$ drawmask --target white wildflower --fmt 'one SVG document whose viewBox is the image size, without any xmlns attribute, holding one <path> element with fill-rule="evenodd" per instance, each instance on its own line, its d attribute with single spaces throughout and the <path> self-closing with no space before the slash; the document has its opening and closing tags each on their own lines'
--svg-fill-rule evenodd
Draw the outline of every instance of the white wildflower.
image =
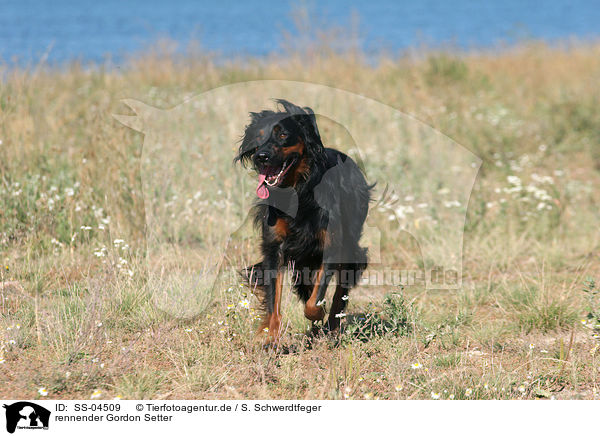
<svg viewBox="0 0 600 436">
<path fill-rule="evenodd" d="M 507 180 L 511 185 L 518 186 L 522 185 L 522 183 L 521 179 L 517 176 L 512 175 L 507 177 Z"/>
<path fill-rule="evenodd" d="M 446 208 L 459 207 L 461 206 L 461 203 L 459 201 L 453 200 L 451 201 L 446 201 L 445 200 L 444 205 Z"/>
</svg>

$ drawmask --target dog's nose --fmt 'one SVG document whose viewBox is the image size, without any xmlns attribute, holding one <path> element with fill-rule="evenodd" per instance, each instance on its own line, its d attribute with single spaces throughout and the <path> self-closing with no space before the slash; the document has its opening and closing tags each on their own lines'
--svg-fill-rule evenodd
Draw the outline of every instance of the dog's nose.
<svg viewBox="0 0 600 436">
<path fill-rule="evenodd" d="M 257 162 L 261 163 L 265 164 L 264 163 L 268 162 L 270 157 L 269 153 L 265 152 L 259 152 L 258 154 L 257 152 L 256 158 Z"/>
</svg>

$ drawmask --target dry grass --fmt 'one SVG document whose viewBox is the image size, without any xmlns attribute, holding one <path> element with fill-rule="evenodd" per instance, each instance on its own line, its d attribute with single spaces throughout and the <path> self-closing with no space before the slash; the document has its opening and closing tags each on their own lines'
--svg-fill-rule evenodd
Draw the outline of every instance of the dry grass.
<svg viewBox="0 0 600 436">
<path fill-rule="evenodd" d="M 600 181 L 600 45 L 555 49 L 534 43 L 495 54 L 431 54 L 420 58 L 384 59 L 375 67 L 355 53 L 337 57 L 326 50 L 274 59 L 219 64 L 199 54 L 181 60 L 174 55 L 150 54 L 130 62 L 122 71 L 74 66 L 63 69 L 4 70 L 0 87 L 0 283 L 0 357 L 1 397 L 35 398 L 43 386 L 52 398 L 87 398 L 98 389 L 102 398 L 262 398 L 351 399 L 502 398 L 596 398 L 598 371 L 593 316 L 585 326 L 579 320 L 598 310 L 582 291 L 586 277 L 600 277 L 597 186 Z M 358 288 L 352 295 L 349 313 L 366 317 L 337 341 L 323 337 L 308 344 L 300 307 L 291 296 L 285 303 L 287 329 L 283 341 L 290 353 L 263 350 L 251 340 L 256 326 L 253 297 L 235 282 L 220 285 L 201 316 L 182 321 L 160 310 L 146 288 L 145 217 L 140 156 L 143 136 L 117 123 L 110 115 L 126 111 L 118 100 L 131 97 L 165 109 L 189 97 L 224 84 L 257 79 L 289 79 L 330 85 L 373 98 L 412 115 L 472 149 L 484 161 L 470 201 L 464 246 L 464 283 L 458 292 L 435 292 L 412 286 L 402 290 Z M 395 242 L 384 245 L 384 253 L 393 256 L 399 248 L 416 257 L 417 249 Z M 405 300 L 393 306 L 384 304 L 384 294 L 401 292 Z M 185 227 L 178 230 L 184 251 L 194 245 Z M 546 189 L 548 209 L 538 210 L 536 194 Z M 388 321 L 397 320 L 402 329 L 388 330 Z M 208 178 L 199 189 L 211 190 Z M 536 199 L 531 208 L 523 197 Z M 534 174 L 552 179 L 539 182 Z"/>
</svg>

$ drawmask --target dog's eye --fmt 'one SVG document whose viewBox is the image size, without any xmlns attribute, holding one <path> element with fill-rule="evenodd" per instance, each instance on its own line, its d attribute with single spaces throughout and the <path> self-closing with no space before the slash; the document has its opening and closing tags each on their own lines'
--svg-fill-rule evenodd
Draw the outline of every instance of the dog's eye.
<svg viewBox="0 0 600 436">
<path fill-rule="evenodd" d="M 282 132 L 283 133 L 281 133 L 278 135 L 279 139 L 283 139 L 282 140 L 287 138 L 288 135 L 287 134 Z"/>
</svg>

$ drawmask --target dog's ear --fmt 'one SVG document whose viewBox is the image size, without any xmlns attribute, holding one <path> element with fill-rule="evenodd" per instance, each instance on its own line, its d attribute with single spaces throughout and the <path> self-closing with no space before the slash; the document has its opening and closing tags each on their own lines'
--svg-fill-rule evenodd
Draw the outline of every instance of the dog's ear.
<svg viewBox="0 0 600 436">
<path fill-rule="evenodd" d="M 238 151 L 238 155 L 233 159 L 234 164 L 240 162 L 244 168 L 246 165 L 250 160 L 257 148 L 254 140 L 250 139 L 251 137 L 247 132 L 243 137 L 240 145 Z"/>
<path fill-rule="evenodd" d="M 322 146 L 322 143 L 314 112 L 310 107 L 301 107 L 283 99 L 277 99 L 276 102 L 283 107 L 284 111 L 291 115 L 303 128 L 305 135 L 305 140 L 308 140 Z"/>
<path fill-rule="evenodd" d="M 284 99 L 276 99 L 275 101 L 277 104 L 282 106 L 283 110 L 283 112 L 285 112 L 291 115 L 301 115 L 306 113 L 303 108 L 292 103 Z"/>
<path fill-rule="evenodd" d="M 257 147 L 254 140 L 254 136 L 250 125 L 246 127 L 244 135 L 242 136 L 240 145 L 238 151 L 238 155 L 233 159 L 234 164 L 239 162 L 245 167 L 250 160 Z"/>
<path fill-rule="evenodd" d="M 309 107 L 303 107 L 304 110 L 307 114 L 309 124 L 310 122 L 310 127 L 312 127 L 312 132 L 317 142 L 321 144 L 322 146 L 322 143 L 319 130 L 317 124 L 316 117 L 313 110 Z"/>
</svg>

